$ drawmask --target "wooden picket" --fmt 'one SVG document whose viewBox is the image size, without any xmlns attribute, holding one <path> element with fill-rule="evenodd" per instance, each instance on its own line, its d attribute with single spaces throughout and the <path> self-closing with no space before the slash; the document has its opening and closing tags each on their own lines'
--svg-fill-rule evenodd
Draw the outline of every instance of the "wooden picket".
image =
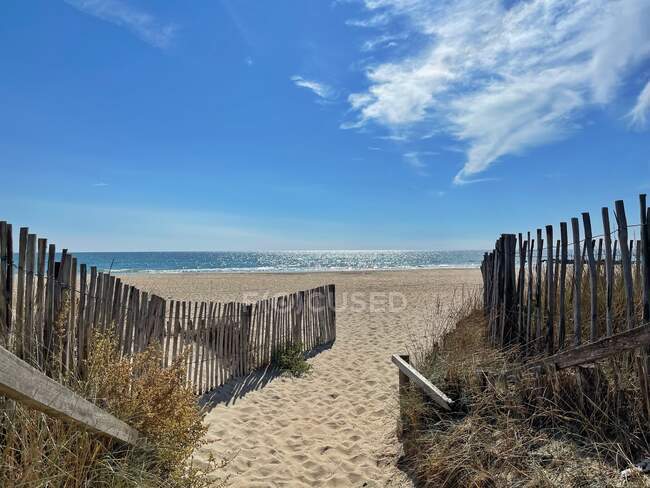
<svg viewBox="0 0 650 488">
<path fill-rule="evenodd" d="M 335 288 L 330 285 L 264 300 L 251 304 L 167 300 L 129 285 L 122 279 L 107 273 L 81 263 L 64 248 L 59 255 L 54 245 L 32 234 L 26 226 L 19 230 L 18 265 L 13 263 L 14 249 L 11 223 L 0 222 L 0 345 L 33 367 L 58 381 L 74 377 L 83 377 L 93 331 L 114 331 L 120 353 L 125 356 L 141 352 L 153 344 L 158 344 L 163 354 L 162 365 L 167 367 L 182 357 L 187 368 L 187 381 L 198 395 L 268 364 L 291 343 L 300 344 L 304 352 L 335 340 Z"/>
<path fill-rule="evenodd" d="M 567 222 L 560 222 L 560 238 L 553 253 L 553 225 L 546 225 L 546 243 L 542 238 L 542 230 L 537 228 L 536 239 L 531 239 L 530 231 L 525 239 L 519 234 L 518 258 L 519 272 L 513 244 L 516 240 L 515 234 L 503 234 L 496 242 L 494 250 L 485 254 L 481 267 L 484 285 L 483 303 L 488 325 L 487 335 L 495 346 L 506 348 L 517 346 L 525 362 L 530 358 L 529 367 L 550 361 L 557 365 L 564 361 L 569 365 L 580 364 L 577 360 L 564 358 L 584 358 L 584 362 L 594 361 L 630 350 L 634 351 L 643 398 L 650 398 L 647 375 L 650 370 L 650 279 L 650 237 L 648 223 L 650 212 L 646 203 L 646 195 L 639 195 L 640 225 L 629 225 L 623 200 L 615 201 L 615 231 L 610 228 L 610 210 L 604 206 L 601 211 L 603 236 L 593 236 L 591 218 L 588 212 L 582 213 L 582 230 L 578 218 L 571 218 L 572 242 L 569 241 Z M 623 303 L 621 319 L 615 316 L 615 303 Z M 634 331 L 634 341 L 625 340 L 627 331 Z M 630 239 L 631 228 L 641 239 Z"/>
</svg>

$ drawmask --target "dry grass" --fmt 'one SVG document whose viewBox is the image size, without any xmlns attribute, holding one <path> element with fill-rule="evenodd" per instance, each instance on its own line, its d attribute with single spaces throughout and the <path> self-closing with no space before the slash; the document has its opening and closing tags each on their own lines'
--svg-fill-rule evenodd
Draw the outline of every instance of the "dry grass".
<svg viewBox="0 0 650 488">
<path fill-rule="evenodd" d="M 221 482 L 200 471 L 191 464 L 191 454 L 200 445 L 205 429 L 202 423 L 203 415 L 190 388 L 184 385 L 185 372 L 182 357 L 166 370 L 160 366 L 162 356 L 159 348 L 153 347 L 131 358 L 119 358 L 112 335 L 95 334 L 88 364 L 88 377 L 84 382 L 71 382 L 70 386 L 79 393 L 140 431 L 148 440 L 147 449 L 133 449 L 26 408 L 17 403 L 6 401 L 0 407 L 2 418 L 0 437 L 0 486 L 23 487 L 85 487 L 89 486 L 124 487 L 136 486 L 193 488 L 220 486 Z M 218 470 L 215 462 L 209 465 L 210 471 Z"/>
<path fill-rule="evenodd" d="M 583 368 L 538 376 L 534 375 L 523 376 L 514 382 L 497 381 L 498 375 L 481 375 L 477 371 L 502 371 L 513 368 L 519 360 L 518 350 L 498 351 L 490 347 L 485 338 L 487 325 L 477 298 L 471 296 L 442 311 L 433 327 L 443 327 L 446 334 L 443 341 L 419 341 L 411 354 L 418 368 L 455 401 L 454 413 L 443 414 L 424 399 L 416 389 L 403 398 L 405 466 L 420 487 L 611 487 L 624 485 L 619 472 L 650 454 L 649 431 L 640 396 L 636 372 L 627 357 L 617 358 L 590 369 Z M 624 486 L 650 486 L 650 480 L 639 477 L 628 481 Z M 429 333 L 428 338 L 439 337 L 440 333 Z"/>
</svg>

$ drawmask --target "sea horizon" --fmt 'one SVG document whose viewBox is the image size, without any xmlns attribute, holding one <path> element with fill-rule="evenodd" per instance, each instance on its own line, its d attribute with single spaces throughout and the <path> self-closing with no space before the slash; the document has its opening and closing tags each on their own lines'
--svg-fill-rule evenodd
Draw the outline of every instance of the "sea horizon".
<svg viewBox="0 0 650 488">
<path fill-rule="evenodd" d="M 170 251 L 70 252 L 77 258 L 79 263 L 97 267 L 101 271 L 119 274 L 128 273 L 191 273 L 212 272 L 235 273 L 274 272 L 313 272 L 391 270 L 462 268 L 478 268 L 483 257 L 484 250 L 431 251 L 415 250 L 287 250 L 285 251 Z M 18 263 L 18 255 L 13 257 Z M 61 256 L 57 252 L 57 260 Z"/>
</svg>

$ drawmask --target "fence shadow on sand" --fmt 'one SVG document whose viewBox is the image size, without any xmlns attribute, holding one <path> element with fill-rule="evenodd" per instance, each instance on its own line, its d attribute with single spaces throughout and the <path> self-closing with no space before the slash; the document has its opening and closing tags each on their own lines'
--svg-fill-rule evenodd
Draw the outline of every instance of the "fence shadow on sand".
<svg viewBox="0 0 650 488">
<path fill-rule="evenodd" d="M 255 370 L 245 376 L 232 379 L 220 387 L 202 395 L 199 401 L 200 406 L 206 411 L 210 411 L 218 405 L 223 404 L 227 406 L 234 405 L 241 398 L 245 397 L 248 393 L 259 390 L 263 388 L 275 379 L 283 374 L 281 370 L 273 364 Z M 304 354 L 307 359 L 312 358 L 324 351 L 332 348 L 334 342 L 333 341 L 317 346 Z"/>
</svg>

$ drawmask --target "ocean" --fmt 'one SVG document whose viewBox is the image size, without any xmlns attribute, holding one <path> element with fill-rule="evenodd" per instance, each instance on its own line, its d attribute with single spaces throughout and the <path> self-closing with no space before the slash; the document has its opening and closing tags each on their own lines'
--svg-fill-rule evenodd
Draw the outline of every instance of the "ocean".
<svg viewBox="0 0 650 488">
<path fill-rule="evenodd" d="M 479 267 L 484 251 L 287 251 L 261 252 L 85 252 L 73 253 L 80 262 L 104 271 L 110 270 L 114 273 L 149 272 L 292 272 L 382 270 L 447 268 L 468 268 Z"/>
</svg>

